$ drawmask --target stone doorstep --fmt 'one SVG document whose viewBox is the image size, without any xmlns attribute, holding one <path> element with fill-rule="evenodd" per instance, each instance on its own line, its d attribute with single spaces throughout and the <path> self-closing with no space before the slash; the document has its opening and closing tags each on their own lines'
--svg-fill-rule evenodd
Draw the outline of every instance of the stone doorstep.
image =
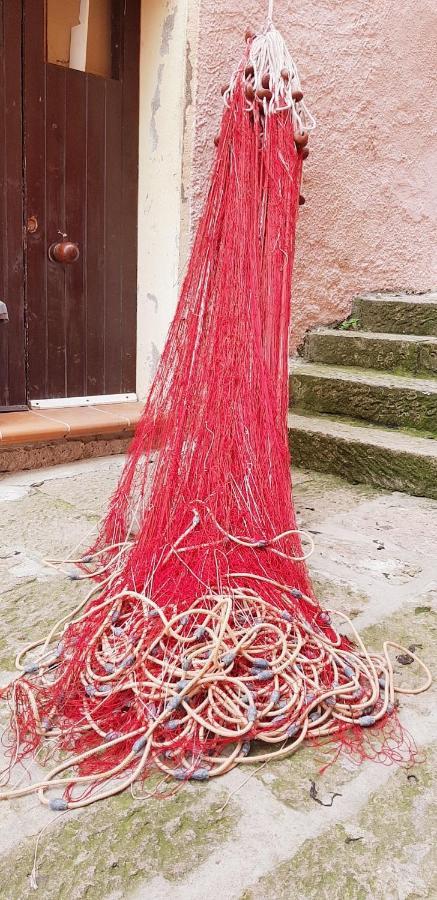
<svg viewBox="0 0 437 900">
<path fill-rule="evenodd" d="M 140 402 L 133 402 L 69 408 L 36 410 L 0 414 L 0 472 L 9 472 L 48 466 L 88 458 L 125 452 L 144 408 Z"/>
<path fill-rule="evenodd" d="M 357 297 L 354 302 L 354 313 L 358 318 L 362 327 L 366 331 L 389 333 L 426 335 L 437 336 L 437 293 L 431 292 L 421 295 L 395 294 L 389 295 L 376 293 Z"/>
<path fill-rule="evenodd" d="M 409 435 L 401 432 L 369 426 L 360 426 L 321 416 L 301 415 L 290 412 L 288 420 L 289 438 L 293 464 L 342 477 L 351 482 L 366 483 L 381 488 L 405 492 L 415 495 L 437 499 L 437 440 Z"/>
<path fill-rule="evenodd" d="M 307 362 L 300 359 L 293 359 L 290 366 L 290 387 L 293 409 L 297 412 L 302 410 L 333 415 L 343 415 L 390 427 L 413 428 L 437 434 L 437 379 L 423 379 L 358 369 L 350 369 Z"/>
<path fill-rule="evenodd" d="M 336 329 L 321 327 L 307 333 L 302 354 L 307 361 L 331 365 L 353 366 L 386 371 L 402 371 L 406 373 L 427 376 L 437 376 L 437 337 L 405 334 L 405 335 Z"/>
</svg>

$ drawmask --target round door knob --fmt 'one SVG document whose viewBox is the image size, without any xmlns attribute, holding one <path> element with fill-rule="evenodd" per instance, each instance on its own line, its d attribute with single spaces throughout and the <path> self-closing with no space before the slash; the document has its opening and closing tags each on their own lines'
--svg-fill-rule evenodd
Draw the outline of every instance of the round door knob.
<svg viewBox="0 0 437 900">
<path fill-rule="evenodd" d="M 53 262 L 64 264 L 71 264 L 79 259 L 80 253 L 78 245 L 71 241 L 65 239 L 54 243 L 49 248 L 48 253 L 49 259 Z"/>
</svg>

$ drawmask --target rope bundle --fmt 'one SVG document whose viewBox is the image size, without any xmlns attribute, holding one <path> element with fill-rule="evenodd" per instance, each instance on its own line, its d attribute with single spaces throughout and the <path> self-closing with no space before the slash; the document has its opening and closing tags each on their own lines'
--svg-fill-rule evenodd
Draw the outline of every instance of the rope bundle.
<svg viewBox="0 0 437 900">
<path fill-rule="evenodd" d="M 250 29 L 245 33 L 248 44 L 248 51 L 244 69 L 245 81 L 246 109 L 252 110 L 257 101 L 262 101 L 263 111 L 271 113 L 285 110 L 289 111 L 295 133 L 301 134 L 307 133 L 315 128 L 316 124 L 304 101 L 297 67 L 281 35 L 268 19 L 265 29 L 258 35 Z M 240 81 L 241 71 L 237 69 L 223 93 L 225 104 L 229 105 L 233 93 Z"/>
</svg>

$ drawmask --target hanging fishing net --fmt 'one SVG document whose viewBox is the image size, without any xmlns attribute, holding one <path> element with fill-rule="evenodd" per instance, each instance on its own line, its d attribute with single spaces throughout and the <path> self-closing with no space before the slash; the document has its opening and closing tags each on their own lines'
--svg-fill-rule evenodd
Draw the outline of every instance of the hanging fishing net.
<svg viewBox="0 0 437 900">
<path fill-rule="evenodd" d="M 235 766 L 290 755 L 305 741 L 329 740 L 359 750 L 367 726 L 382 726 L 381 754 L 392 758 L 398 750 L 393 729 L 395 691 L 388 642 L 380 655 L 367 651 L 345 615 L 322 609 L 313 592 L 305 562 L 312 548 L 311 538 L 298 530 L 291 494 L 286 418 L 288 403 L 288 337 L 293 256 L 303 159 L 313 120 L 305 106 L 296 68 L 278 32 L 270 24 L 259 35 L 247 34 L 245 54 L 224 93 L 224 109 L 208 195 L 167 342 L 119 483 L 94 547 L 76 562 L 94 586 L 79 607 L 53 627 L 44 643 L 30 646 L 17 660 L 22 675 L 4 692 L 12 708 L 11 765 L 45 743 L 61 752 L 59 762 L 40 782 L 8 790 L 9 798 L 38 790 L 41 801 L 58 810 L 78 807 L 118 792 L 159 769 L 165 781 L 206 780 Z"/>
</svg>

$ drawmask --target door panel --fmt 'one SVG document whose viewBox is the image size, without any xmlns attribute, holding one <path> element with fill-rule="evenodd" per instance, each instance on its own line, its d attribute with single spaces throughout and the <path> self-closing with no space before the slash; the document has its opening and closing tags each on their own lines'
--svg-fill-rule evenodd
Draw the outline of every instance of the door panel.
<svg viewBox="0 0 437 900">
<path fill-rule="evenodd" d="M 137 313 L 136 306 L 128 300 L 132 293 L 136 295 L 137 273 L 137 241 L 132 242 L 131 234 L 137 234 L 138 174 L 138 134 L 139 112 L 139 78 L 134 76 L 134 68 L 139 57 L 140 15 L 141 0 L 137 0 L 133 4 L 136 8 L 136 15 L 125 16 L 123 44 L 125 78 L 129 76 L 130 89 L 123 90 L 123 120 L 131 124 L 130 128 L 135 131 L 135 139 L 123 140 L 122 149 L 122 222 L 121 237 L 122 259 L 121 282 L 121 320 L 123 325 L 120 336 L 123 391 L 128 389 L 125 385 L 134 383 L 136 378 L 136 331 Z M 135 336 L 133 345 L 131 335 Z"/>
<path fill-rule="evenodd" d="M 46 147 L 45 142 L 46 120 L 46 88 L 45 69 L 42 64 L 40 47 L 44 47 L 44 6 L 42 0 L 36 0 L 24 6 L 25 24 L 25 33 L 33 36 L 33 40 L 28 39 L 24 61 L 23 109 L 26 121 L 25 136 L 25 146 L 26 208 L 25 221 L 29 222 L 34 216 L 35 232 L 26 235 L 26 301 L 28 352 L 28 360 L 32 361 L 28 369 L 28 393 L 34 396 L 48 397 L 47 355 L 48 335 L 46 267 L 47 232 L 46 227 Z M 29 284 L 30 286 L 31 302 L 29 307 Z"/>
<path fill-rule="evenodd" d="M 70 68 L 63 55 L 62 64 L 45 63 L 46 25 L 44 0 L 24 0 L 24 38 L 25 79 L 24 92 L 24 122 L 26 178 L 26 216 L 38 219 L 38 229 L 27 236 L 27 290 L 29 395 L 31 400 L 135 392 L 138 136 L 139 0 L 112 0 L 112 74 L 120 76 L 109 78 Z M 72 264 L 55 263 L 48 258 L 48 248 L 64 234 L 79 246 L 80 258 Z M 90 67 L 103 67 L 106 57 L 92 48 Z M 90 5 L 90 13 L 99 9 Z"/>
<path fill-rule="evenodd" d="M 90 395 L 103 393 L 102 386 L 104 375 L 104 344 L 102 316 L 104 322 L 104 293 L 103 289 L 104 263 L 104 206 L 100 199 L 104 196 L 105 181 L 104 176 L 105 147 L 100 137 L 105 131 L 105 83 L 102 79 L 90 78 L 88 85 L 88 99 L 87 103 L 89 118 L 87 152 L 87 208 L 86 213 L 87 233 L 93 236 L 94 244 L 93 253 L 87 254 L 85 262 L 86 266 L 87 326 L 85 338 L 87 361 L 86 377 L 87 381 L 86 388 Z M 99 303 L 92 302 L 92 298 L 101 298 Z"/>
<path fill-rule="evenodd" d="M 76 110 L 75 116 L 66 116 L 65 193 L 69 199 L 66 209 L 66 232 L 75 236 L 80 248 L 84 247 L 86 236 L 86 220 L 83 214 L 84 206 L 84 199 L 87 195 L 87 161 L 86 144 L 75 140 L 76 129 L 83 134 L 86 130 L 87 104 L 87 86 L 81 72 L 71 70 L 67 73 L 66 88 L 66 109 Z M 69 371 L 68 386 L 71 396 L 83 396 L 87 394 L 86 377 L 86 363 L 83 358 L 84 334 L 86 337 L 86 285 L 85 262 L 81 265 L 73 264 L 65 267 L 66 341 L 69 358 Z"/>
<path fill-rule="evenodd" d="M 6 304 L 8 321 L 4 309 L 0 319 L 0 411 L 24 408 L 26 403 L 23 265 L 22 156 L 21 73 L 21 10 L 7 0 L 0 0 L 0 233 L 0 300 Z"/>
<path fill-rule="evenodd" d="M 104 348 L 105 368 L 107 373 L 105 386 L 108 393 L 119 393 L 119 382 L 122 375 L 122 361 L 120 336 L 123 332 L 121 276 L 121 254 L 119 250 L 122 246 L 122 196 L 123 158 L 122 137 L 119 126 L 122 115 L 122 98 L 118 82 L 109 80 L 106 84 L 106 120 L 105 124 L 107 139 L 105 167 L 108 172 L 113 172 L 113 179 L 105 178 L 105 243 L 106 251 L 104 293 L 105 307 L 104 311 L 105 321 L 104 333 L 105 337 Z M 107 360 L 111 360 L 111 367 L 107 365 Z"/>
<path fill-rule="evenodd" d="M 70 349 L 66 341 L 66 267 L 49 261 L 47 254 L 48 248 L 62 233 L 67 232 L 66 221 L 67 200 L 65 189 L 66 107 L 66 89 L 67 71 L 59 65 L 45 65 L 45 143 L 46 147 L 45 166 L 46 246 L 40 241 L 38 251 L 44 255 L 44 268 L 45 284 L 41 287 L 46 290 L 46 375 L 46 397 L 59 397 L 68 396 L 68 381 Z M 27 282 L 27 306 L 30 330 L 32 321 L 31 316 L 34 286 L 28 275 Z M 45 395 L 34 396 L 32 383 L 33 357 L 29 351 L 29 399 L 40 399 Z M 25 117 L 25 156 L 32 155 L 31 134 Z M 42 348 L 38 346 L 37 357 L 39 363 Z M 28 214 L 35 215 L 35 210 L 28 207 Z M 33 238 L 29 237 L 28 244 L 30 248 Z"/>
</svg>

